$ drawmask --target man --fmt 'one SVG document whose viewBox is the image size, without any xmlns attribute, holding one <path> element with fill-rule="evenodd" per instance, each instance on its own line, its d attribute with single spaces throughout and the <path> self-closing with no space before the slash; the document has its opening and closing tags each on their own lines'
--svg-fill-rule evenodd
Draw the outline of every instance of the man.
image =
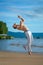
<svg viewBox="0 0 43 65">
<path fill-rule="evenodd" d="M 16 29 L 24 31 L 25 34 L 27 38 L 28 44 L 28 54 L 31 55 L 31 50 L 32 38 L 32 34 L 30 30 L 22 23 L 24 23 L 24 19 L 20 16 L 17 17 L 21 19 L 20 24 L 20 25 L 15 24 L 14 23 L 13 28 Z M 26 46 L 22 46 L 25 48 L 26 50 Z"/>
</svg>

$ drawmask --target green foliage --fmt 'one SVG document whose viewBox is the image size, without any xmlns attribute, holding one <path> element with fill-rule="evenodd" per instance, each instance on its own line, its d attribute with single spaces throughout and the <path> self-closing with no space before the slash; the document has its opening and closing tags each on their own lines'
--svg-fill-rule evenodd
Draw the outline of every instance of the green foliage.
<svg viewBox="0 0 43 65">
<path fill-rule="evenodd" d="M 11 39 L 11 36 L 6 36 L 6 39 Z"/>
<path fill-rule="evenodd" d="M 5 23 L 2 21 L 0 21 L 0 34 L 5 34 L 9 31 L 8 30 L 6 23 Z"/>
<path fill-rule="evenodd" d="M 0 39 L 13 39 L 15 37 L 9 36 L 2 36 L 4 35 L 0 36 Z"/>
</svg>

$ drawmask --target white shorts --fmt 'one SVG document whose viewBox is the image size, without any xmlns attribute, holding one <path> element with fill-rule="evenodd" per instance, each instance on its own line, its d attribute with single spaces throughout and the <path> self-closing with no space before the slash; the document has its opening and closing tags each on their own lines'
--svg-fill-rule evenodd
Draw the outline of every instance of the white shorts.
<svg viewBox="0 0 43 65">
<path fill-rule="evenodd" d="M 32 35 L 31 31 L 27 30 L 26 32 L 25 30 L 25 34 L 27 39 L 28 51 L 29 52 L 33 51 L 31 49 L 32 39 Z"/>
</svg>

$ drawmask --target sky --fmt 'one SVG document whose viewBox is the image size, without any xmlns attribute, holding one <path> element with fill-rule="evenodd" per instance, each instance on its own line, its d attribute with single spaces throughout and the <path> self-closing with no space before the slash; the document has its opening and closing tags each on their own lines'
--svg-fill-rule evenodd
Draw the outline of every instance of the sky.
<svg viewBox="0 0 43 65">
<path fill-rule="evenodd" d="M 38 33 L 43 33 L 43 0 L 0 0 L 0 21 L 2 21 L 6 23 L 9 31 L 12 31 L 12 32 L 21 32 L 18 30 L 13 29 L 13 27 L 12 27 L 14 23 L 19 24 L 20 23 L 20 19 L 19 20 L 17 16 L 19 15 L 22 16 L 25 19 L 25 22 L 24 23 L 30 29 L 31 32 L 35 32 L 35 33 L 38 32 Z M 22 32 L 22 31 L 21 31 Z"/>
</svg>

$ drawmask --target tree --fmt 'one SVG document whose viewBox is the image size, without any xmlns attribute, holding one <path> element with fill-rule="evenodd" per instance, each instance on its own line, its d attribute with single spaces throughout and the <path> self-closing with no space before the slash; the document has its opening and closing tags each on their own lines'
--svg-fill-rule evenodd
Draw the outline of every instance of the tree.
<svg viewBox="0 0 43 65">
<path fill-rule="evenodd" d="M 0 34 L 7 34 L 8 30 L 8 28 L 6 24 L 7 23 L 5 23 L 2 21 L 0 21 Z"/>
</svg>

